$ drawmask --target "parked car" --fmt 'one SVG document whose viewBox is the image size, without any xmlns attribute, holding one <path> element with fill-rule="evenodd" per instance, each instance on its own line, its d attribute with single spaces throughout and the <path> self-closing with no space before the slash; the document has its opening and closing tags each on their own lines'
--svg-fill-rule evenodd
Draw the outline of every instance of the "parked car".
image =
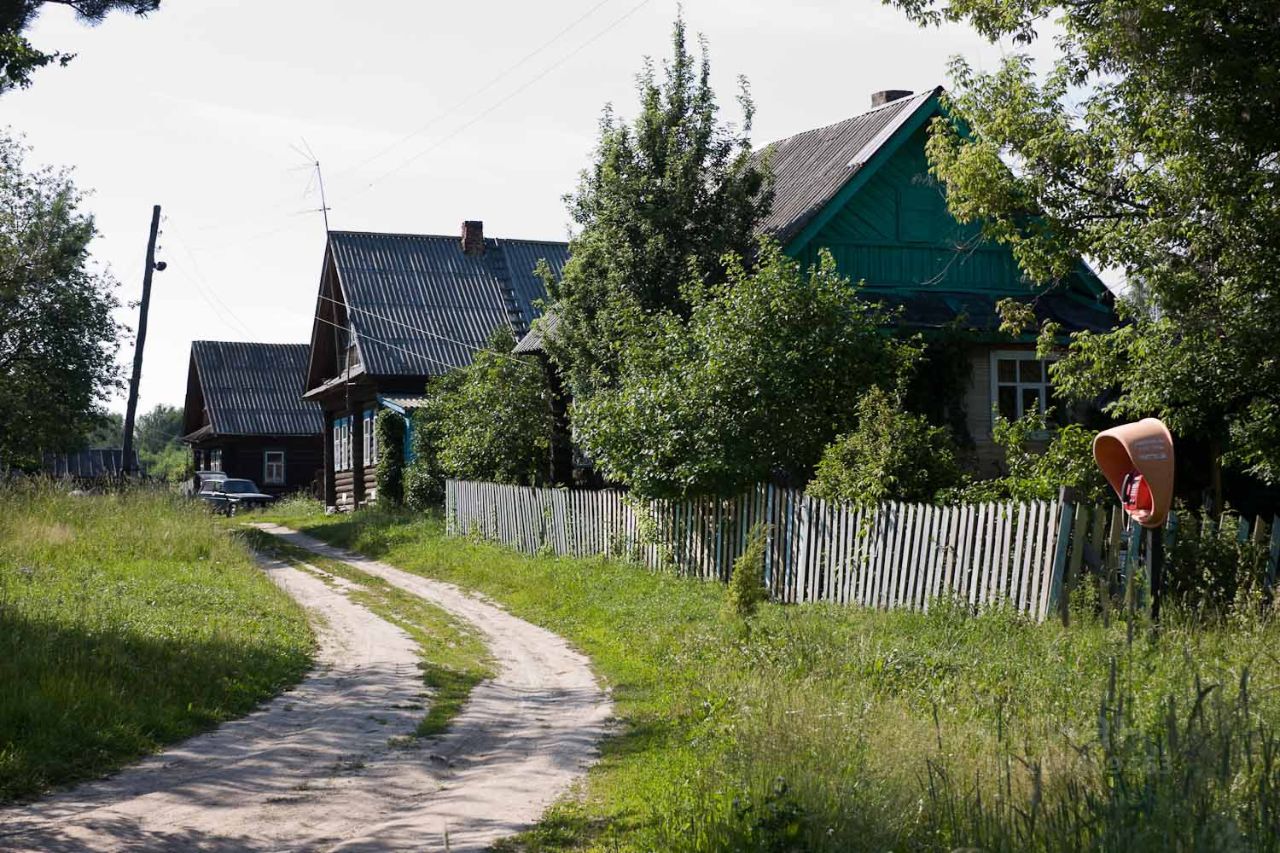
<svg viewBox="0 0 1280 853">
<path fill-rule="evenodd" d="M 196 470 L 190 479 L 183 482 L 180 487 L 181 493 L 190 496 L 194 496 L 205 490 L 207 485 L 214 481 L 224 481 L 229 478 L 223 471 Z"/>
<path fill-rule="evenodd" d="M 274 496 L 261 492 L 252 480 L 231 478 L 209 479 L 202 482 L 198 497 L 208 503 L 215 511 L 229 515 L 234 515 L 241 510 L 261 507 L 268 505 L 275 500 Z"/>
</svg>

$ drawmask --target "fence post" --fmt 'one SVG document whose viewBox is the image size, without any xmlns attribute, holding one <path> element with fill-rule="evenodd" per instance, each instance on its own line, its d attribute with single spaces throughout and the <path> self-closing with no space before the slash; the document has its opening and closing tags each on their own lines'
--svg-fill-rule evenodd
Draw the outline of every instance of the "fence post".
<svg viewBox="0 0 1280 853">
<path fill-rule="evenodd" d="M 1064 580 L 1066 571 L 1069 541 L 1075 512 L 1075 490 L 1068 487 L 1062 487 L 1059 497 L 1060 517 L 1053 561 L 1048 605 L 1044 617 L 1057 608 L 1064 625 L 1069 625 L 1069 597 L 1066 593 Z"/>
</svg>

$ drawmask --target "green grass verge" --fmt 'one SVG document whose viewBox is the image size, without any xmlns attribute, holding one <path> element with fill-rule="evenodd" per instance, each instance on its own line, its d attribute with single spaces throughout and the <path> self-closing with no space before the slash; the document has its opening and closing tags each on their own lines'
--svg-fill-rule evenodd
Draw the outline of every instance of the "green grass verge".
<svg viewBox="0 0 1280 853">
<path fill-rule="evenodd" d="M 163 746 L 240 715 L 301 678 L 311 663 L 312 639 L 304 612 L 258 569 L 247 546 L 199 506 L 157 490 L 106 496 L 73 496 L 49 486 L 18 485 L 0 489 L 0 802 L 29 797 L 55 786 L 104 774 Z"/>
<path fill-rule="evenodd" d="M 433 692 L 427 712 L 414 733 L 420 738 L 444 733 L 464 705 L 476 685 L 495 674 L 492 658 L 480 633 L 446 611 L 346 563 L 315 554 L 262 531 L 246 528 L 244 534 L 258 550 L 280 557 L 302 568 L 315 567 L 325 576 L 339 577 L 358 586 L 349 598 L 403 629 L 419 646 L 424 683 Z"/>
<path fill-rule="evenodd" d="M 964 607 L 940 604 L 928 614 L 875 612 L 842 607 L 764 605 L 750 624 L 725 618 L 723 587 L 605 561 L 523 556 L 491 545 L 443 536 L 440 520 L 373 510 L 327 518 L 305 503 L 276 508 L 275 520 L 406 569 L 485 592 L 516 614 L 564 635 L 589 654 L 600 676 L 611 686 L 621 726 L 578 794 L 551 808 L 536 828 L 504 846 L 524 850 L 870 850 L 903 849 L 1065 850 L 1274 849 L 1280 844 L 1280 667 L 1276 663 L 1280 626 L 1257 616 L 1201 626 L 1171 613 L 1159 634 L 1139 620 L 1103 625 L 1080 612 L 1069 630 L 1057 624 L 1035 625 L 1005 610 L 974 616 Z"/>
</svg>

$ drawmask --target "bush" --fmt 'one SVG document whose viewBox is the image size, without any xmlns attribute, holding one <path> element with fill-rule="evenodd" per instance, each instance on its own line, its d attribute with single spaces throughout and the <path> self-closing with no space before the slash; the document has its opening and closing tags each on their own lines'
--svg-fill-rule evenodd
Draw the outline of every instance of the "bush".
<svg viewBox="0 0 1280 853">
<path fill-rule="evenodd" d="M 1216 523 L 1210 514 L 1202 512 L 1178 511 L 1176 532 L 1166 555 L 1167 590 L 1170 600 L 1189 610 L 1222 614 L 1242 604 L 1251 596 L 1261 594 L 1267 566 L 1268 553 L 1264 545 L 1249 540 L 1239 541 L 1240 525 L 1248 523 L 1233 513 L 1224 514 Z"/>
<path fill-rule="evenodd" d="M 993 441 L 1004 450 L 1007 474 L 1003 477 L 972 482 L 951 495 L 963 502 L 1051 500 L 1056 499 L 1062 487 L 1074 488 L 1079 503 L 1102 504 L 1114 500 L 1114 495 L 1099 471 L 1092 456 L 1093 431 L 1078 424 L 1064 425 L 1051 431 L 1045 415 L 1028 412 L 1023 418 L 1013 421 L 998 417 L 993 430 Z"/>
<path fill-rule="evenodd" d="M 383 409 L 378 412 L 374 427 L 379 454 L 376 469 L 377 499 L 399 506 L 404 502 L 404 435 L 405 425 L 403 417 L 398 413 L 387 409 Z"/>
<path fill-rule="evenodd" d="M 911 502 L 930 502 L 939 491 L 955 486 L 961 478 L 954 445 L 946 428 L 932 426 L 922 416 L 903 411 L 898 398 L 877 387 L 864 394 L 857 406 L 858 425 L 853 431 L 839 437 L 826 448 L 807 491 L 814 496 L 831 501 L 871 503 L 890 499 Z"/>
<path fill-rule="evenodd" d="M 768 526 L 758 522 L 749 533 L 747 547 L 734 562 L 726 593 L 725 604 L 726 612 L 745 620 L 753 616 L 759 605 L 768 600 L 768 592 L 764 584 L 764 562 L 768 538 Z"/>
<path fill-rule="evenodd" d="M 508 328 L 498 328 L 491 337 L 487 348 L 477 353 L 472 364 L 437 381 L 425 407 L 431 422 L 431 439 L 441 472 L 449 477 L 514 484 L 539 484 L 546 481 L 549 470 L 553 421 L 546 375 L 537 362 L 510 354 L 516 341 Z"/>
<path fill-rule="evenodd" d="M 403 488 L 405 504 L 414 511 L 420 512 L 442 505 L 444 497 L 444 474 L 440 468 L 436 450 L 438 437 L 431 413 L 426 406 L 415 411 L 412 417 L 412 438 L 411 445 L 413 460 L 405 468 Z M 441 377 L 428 386 L 428 393 L 445 378 Z"/>
</svg>

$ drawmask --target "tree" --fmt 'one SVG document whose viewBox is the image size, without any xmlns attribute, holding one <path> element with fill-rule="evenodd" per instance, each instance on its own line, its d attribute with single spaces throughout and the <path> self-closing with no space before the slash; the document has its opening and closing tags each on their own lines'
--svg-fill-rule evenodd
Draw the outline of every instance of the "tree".
<svg viewBox="0 0 1280 853">
<path fill-rule="evenodd" d="M 539 484 L 546 480 L 550 462 L 552 417 L 545 374 L 536 362 L 511 355 L 515 340 L 509 328 L 501 327 L 491 335 L 487 348 L 476 353 L 473 363 L 434 383 L 426 403 L 436 461 L 441 472 L 448 477 L 516 484 Z"/>
<path fill-rule="evenodd" d="M 1080 399 L 1120 386 L 1105 409 L 1115 417 L 1161 416 L 1176 433 L 1210 441 L 1215 472 L 1220 458 L 1270 483 L 1280 482 L 1280 370 L 1275 340 L 1280 318 L 1280 144 L 1280 17 L 1272 0 L 1140 0 L 1064 3 L 1042 0 L 889 0 L 921 23 L 964 19 L 991 39 L 1007 36 L 1029 44 L 1042 20 L 1057 15 L 1061 56 L 1043 79 L 1026 56 L 1010 56 L 994 73 L 975 73 L 964 61 L 955 60 L 947 120 L 935 122 L 929 145 L 933 171 L 945 183 L 951 210 L 961 221 L 980 221 L 986 236 L 1008 244 L 1029 276 L 1046 283 L 1067 275 L 1081 255 L 1124 272 L 1130 287 L 1119 308 L 1129 323 L 1106 334 L 1078 334 L 1052 376 L 1063 392 Z"/>
<path fill-rule="evenodd" d="M 657 81 L 653 64 L 647 60 L 638 78 L 640 113 L 631 125 L 617 119 L 608 107 L 603 114 L 594 165 L 582 173 L 577 190 L 565 198 L 578 229 L 561 279 L 547 281 L 559 322 L 548 348 L 575 399 L 586 399 L 595 389 L 611 387 L 617 377 L 625 333 L 645 333 L 631 321 L 644 314 L 668 309 L 683 317 L 691 309 L 680 286 L 692 276 L 714 284 L 725 280 L 724 255 L 749 256 L 753 248 L 753 229 L 772 201 L 764 170 L 752 156 L 749 138 L 753 108 L 745 81 L 741 81 L 739 100 L 744 118 L 741 129 L 719 121 L 717 102 L 709 81 L 710 64 L 704 43 L 700 63 L 687 51 L 685 24 L 677 18 L 672 36 L 673 56 L 664 66 L 664 80 Z"/>
<path fill-rule="evenodd" d="M 939 492 L 957 485 L 962 477 L 955 447 L 947 428 L 932 426 L 924 416 L 904 411 L 901 396 L 874 386 L 857 402 L 857 428 L 833 441 L 824 451 L 807 492 L 825 500 L 867 504 L 887 500 L 914 502 L 932 502 Z"/>
<path fill-rule="evenodd" d="M 90 268 L 88 246 L 96 232 L 92 217 L 79 209 L 82 199 L 65 170 L 23 171 L 24 145 L 0 135 L 0 465 L 19 466 L 36 464 L 41 450 L 59 451 L 76 449 L 101 420 L 100 406 L 119 382 L 115 357 L 120 329 L 112 317 L 115 284 L 109 275 Z"/>
<path fill-rule="evenodd" d="M 710 285 L 694 277 L 682 291 L 691 313 L 686 321 L 673 310 L 622 317 L 622 321 L 643 324 L 646 334 L 625 334 L 618 385 L 574 402 L 576 436 L 603 474 L 645 497 L 676 497 L 702 493 L 730 494 L 768 478 L 805 483 L 832 437 L 852 427 L 857 400 L 874 384 L 896 382 L 915 351 L 881 332 L 885 318 L 876 306 L 861 300 L 858 289 L 837 272 L 829 253 L 807 274 L 773 242 L 763 242 L 754 268 L 749 270 L 741 258 L 726 258 L 727 281 Z"/>
<path fill-rule="evenodd" d="M 89 432 L 84 436 L 81 444 L 87 448 L 118 447 L 122 444 L 123 428 L 123 415 L 117 412 L 102 412 L 91 423 Z"/>
<path fill-rule="evenodd" d="M 135 439 L 139 452 L 157 454 L 177 443 L 182 434 L 183 426 L 183 409 L 164 404 L 159 404 L 150 411 L 140 416 L 135 427 Z"/>
<path fill-rule="evenodd" d="M 120 10 L 143 16 L 159 8 L 160 0 L 13 0 L 0 7 L 0 94 L 15 88 L 24 88 L 30 85 L 30 77 L 38 69 L 55 62 L 65 67 L 75 55 L 56 52 L 45 52 L 33 46 L 23 34 L 34 21 L 45 5 L 60 5 L 73 9 L 78 19 L 91 25 L 101 22 L 110 12 Z"/>
</svg>

